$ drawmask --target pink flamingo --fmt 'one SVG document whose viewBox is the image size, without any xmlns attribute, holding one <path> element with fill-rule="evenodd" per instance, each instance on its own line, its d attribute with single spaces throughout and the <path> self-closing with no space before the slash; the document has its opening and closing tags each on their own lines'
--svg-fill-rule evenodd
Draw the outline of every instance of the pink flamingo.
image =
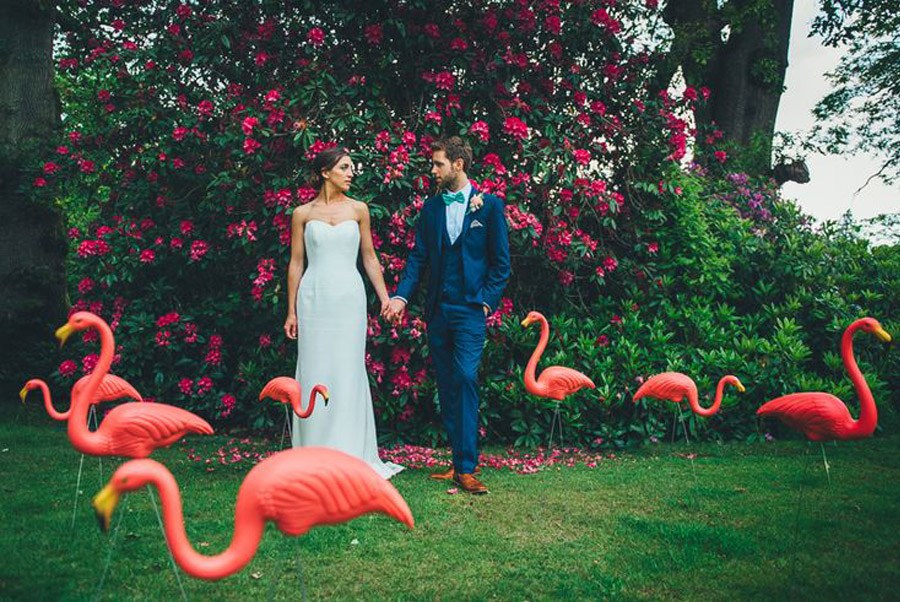
<svg viewBox="0 0 900 602">
<path fill-rule="evenodd" d="M 651 377 L 638 389 L 633 398 L 634 403 L 645 397 L 668 400 L 675 403 L 681 403 L 686 397 L 692 411 L 699 416 L 708 417 L 717 413 L 721 405 L 725 385 L 732 385 L 740 392 L 745 392 L 745 388 L 737 377 L 731 375 L 727 375 L 721 378 L 718 383 L 714 400 L 710 407 L 704 408 L 699 405 L 697 387 L 694 381 L 687 375 L 677 372 L 665 372 Z"/>
<path fill-rule="evenodd" d="M 308 447 L 284 450 L 264 459 L 249 472 L 240 487 L 237 496 L 233 537 L 227 549 L 215 556 L 205 556 L 195 551 L 186 535 L 180 493 L 174 477 L 163 465 L 148 459 L 127 461 L 113 475 L 107 486 L 95 496 L 93 504 L 102 528 L 108 530 L 112 514 L 121 494 L 135 490 L 149 483 L 159 490 L 163 508 L 166 540 L 176 561 L 186 573 L 200 579 L 216 580 L 238 572 L 250 562 L 258 549 L 267 521 L 272 520 L 285 535 L 300 536 L 316 525 L 341 523 L 370 512 L 382 512 L 413 529 L 414 521 L 406 502 L 396 489 L 363 461 L 336 449 Z"/>
<path fill-rule="evenodd" d="M 20 393 L 23 404 L 29 392 L 36 389 L 40 389 L 43 395 L 44 406 L 52 419 L 59 421 L 63 421 L 69 418 L 75 398 L 90 378 L 90 374 L 80 378 L 72 388 L 70 407 L 63 412 L 58 412 L 53 405 L 48 385 L 42 379 L 32 379 L 26 382 Z M 98 389 L 98 396 L 92 405 L 115 400 L 127 397 L 139 401 L 143 401 L 142 397 L 133 386 L 123 379 L 111 374 L 105 374 Z"/>
<path fill-rule="evenodd" d="M 870 437 L 877 426 L 877 409 L 871 392 L 853 354 L 853 337 L 857 329 L 872 334 L 885 343 L 890 343 L 892 338 L 874 318 L 866 317 L 855 321 L 848 326 L 841 338 L 841 354 L 844 365 L 857 392 L 860 402 L 859 420 L 854 420 L 845 404 L 836 396 L 823 392 L 808 392 L 789 394 L 766 402 L 756 412 L 759 417 L 772 416 L 780 420 L 789 427 L 802 433 L 810 440 L 820 443 L 826 475 L 830 483 L 830 469 L 822 442 L 836 440 L 854 440 Z"/>
<path fill-rule="evenodd" d="M 590 378 L 578 371 L 567 367 L 553 366 L 545 368 L 536 380 L 535 374 L 537 365 L 540 358 L 547 346 L 549 338 L 549 324 L 545 317 L 537 311 L 531 311 L 522 322 L 522 326 L 526 327 L 535 322 L 541 322 L 541 332 L 540 339 L 526 367 L 524 378 L 525 387 L 528 392 L 534 395 L 561 401 L 566 397 L 584 388 L 594 389 L 595 385 Z"/>
<path fill-rule="evenodd" d="M 123 456 L 131 458 L 143 458 L 149 456 L 154 449 L 170 445 L 188 433 L 213 434 L 213 429 L 206 421 L 182 408 L 158 403 L 124 403 L 110 410 L 95 432 L 90 432 L 85 424 L 90 400 L 97 397 L 103 377 L 107 375 L 113 357 L 114 341 L 111 329 L 101 318 L 89 312 L 75 312 L 69 318 L 68 322 L 57 330 L 56 335 L 63 344 L 73 332 L 96 328 L 100 334 L 101 348 L 98 363 L 85 386 L 73 399 L 68 427 L 68 436 L 74 448 L 83 453 L 98 456 Z"/>
<path fill-rule="evenodd" d="M 329 400 L 329 391 L 325 385 L 315 385 L 310 392 L 307 410 L 302 409 L 302 393 L 300 385 L 293 377 L 277 377 L 270 380 L 263 388 L 259 395 L 260 402 L 266 398 L 271 398 L 283 404 L 290 404 L 297 416 L 302 419 L 308 418 L 312 413 L 315 406 L 316 393 L 322 396 L 326 408 Z"/>
<path fill-rule="evenodd" d="M 844 365 L 857 392 L 860 402 L 859 420 L 854 420 L 845 404 L 836 396 L 823 392 L 807 392 L 790 394 L 768 401 L 757 410 L 757 415 L 762 417 L 775 416 L 789 427 L 802 433 L 811 441 L 854 440 L 871 436 L 877 425 L 877 411 L 873 396 L 855 360 L 852 343 L 854 333 L 859 330 L 872 334 L 885 344 L 892 341 L 891 335 L 885 331 L 877 320 L 867 317 L 855 321 L 844 331 L 841 342 L 841 354 Z"/>
<path fill-rule="evenodd" d="M 561 366 L 551 366 L 544 369 L 539 377 L 535 377 L 536 368 L 539 360 L 547 346 L 549 338 L 549 325 L 547 320 L 540 312 L 531 311 L 521 323 L 522 327 L 527 327 L 533 323 L 540 322 L 541 326 L 541 332 L 539 341 L 526 366 L 524 377 L 525 388 L 530 393 L 537 396 L 552 399 L 557 402 L 551 425 L 550 441 L 552 446 L 553 435 L 557 422 L 560 430 L 560 441 L 562 444 L 562 423 L 559 411 L 559 402 L 563 400 L 568 396 L 584 388 L 594 389 L 595 385 L 590 378 L 580 372 L 570 368 Z"/>
</svg>

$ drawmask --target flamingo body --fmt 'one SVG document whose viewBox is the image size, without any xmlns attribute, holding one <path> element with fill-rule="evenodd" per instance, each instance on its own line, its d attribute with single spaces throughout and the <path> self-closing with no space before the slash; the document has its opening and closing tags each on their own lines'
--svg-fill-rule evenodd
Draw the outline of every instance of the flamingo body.
<svg viewBox="0 0 900 602">
<path fill-rule="evenodd" d="M 187 538 L 184 526 L 181 496 L 175 479 L 163 465 L 148 459 L 127 461 L 114 473 L 107 486 L 95 496 L 93 504 L 104 529 L 108 528 L 111 516 L 121 494 L 136 490 L 149 483 L 159 490 L 163 508 L 166 539 L 175 560 L 186 573 L 201 579 L 216 580 L 240 571 L 254 557 L 264 532 L 266 521 L 272 521 L 287 536 L 300 536 L 316 525 L 337 524 L 371 512 L 383 513 L 412 528 L 414 521 L 408 505 L 396 489 L 363 461 L 336 449 L 309 447 L 284 450 L 262 461 L 248 473 L 238 491 L 233 538 L 227 549 L 215 556 L 205 556 L 196 552 Z"/>
<path fill-rule="evenodd" d="M 296 415 L 302 419 L 308 418 L 312 413 L 315 406 L 315 399 L 317 393 L 322 395 L 325 405 L 328 406 L 329 395 L 327 387 L 320 385 L 314 386 L 310 392 L 308 405 L 306 410 L 303 409 L 301 400 L 302 392 L 299 382 L 290 377 L 277 377 L 270 380 L 264 387 L 258 396 L 260 401 L 266 398 L 271 398 L 281 403 L 286 403 L 291 405 Z"/>
<path fill-rule="evenodd" d="M 108 413 L 95 432 L 90 432 L 85 424 L 91 398 L 95 400 L 111 364 L 115 344 L 111 329 L 101 318 L 89 312 L 74 312 L 66 324 L 57 330 L 57 336 L 63 343 L 74 332 L 95 328 L 99 331 L 101 347 L 98 362 L 83 388 L 74 394 L 67 429 L 70 441 L 75 449 L 85 454 L 101 456 L 117 455 L 135 458 L 147 457 L 155 448 L 168 446 L 188 433 L 213 434 L 213 429 L 205 420 L 181 408 L 159 403 L 125 403 L 114 408 Z"/>
<path fill-rule="evenodd" d="M 693 412 L 701 416 L 707 417 L 716 413 L 721 405 L 725 385 L 730 384 L 742 392 L 746 390 L 738 378 L 732 375 L 727 375 L 721 378 L 717 386 L 715 397 L 712 405 L 706 409 L 699 405 L 697 385 L 689 376 L 678 372 L 665 372 L 653 376 L 641 385 L 633 397 L 635 402 L 645 397 L 667 400 L 675 403 L 679 403 L 686 399 Z"/>
<path fill-rule="evenodd" d="M 595 385 L 590 378 L 578 371 L 567 367 L 553 366 L 545 368 L 539 376 L 535 376 L 537 364 L 548 343 L 549 337 L 549 325 L 546 319 L 540 312 L 531 311 L 521 324 L 526 327 L 535 322 L 541 322 L 541 333 L 539 341 L 526 367 L 524 378 L 525 387 L 528 392 L 534 395 L 561 401 L 570 395 L 584 388 L 594 389 Z"/>
<path fill-rule="evenodd" d="M 792 429 L 801 432 L 812 441 L 847 440 L 864 438 L 870 436 L 871 432 L 854 432 L 855 422 L 845 404 L 834 395 L 822 392 L 788 394 L 767 402 L 756 411 L 760 417 L 775 417 Z"/>
<path fill-rule="evenodd" d="M 121 456 L 131 458 L 144 458 L 150 455 L 156 448 L 169 446 L 189 433 L 208 435 L 213 434 L 213 429 L 205 420 L 186 410 L 170 405 L 155 403 L 125 403 L 110 410 L 106 415 L 96 431 L 92 434 L 91 441 L 83 441 L 77 446 L 73 440 L 73 446 L 83 453 L 108 456 Z"/>
<path fill-rule="evenodd" d="M 143 401 L 142 397 L 133 386 L 120 377 L 110 374 L 106 374 L 100 384 L 95 400 L 90 404 L 94 405 L 127 397 L 139 401 Z M 72 406 L 71 402 L 69 409 L 59 413 L 54 407 L 47 383 L 40 379 L 30 379 L 25 385 L 20 394 L 23 401 L 28 392 L 37 388 L 42 391 L 45 408 L 53 420 L 63 421 L 67 420 L 71 412 Z M 80 378 L 74 385 L 71 392 L 72 401 L 83 389 L 91 375 L 87 375 Z"/>
<path fill-rule="evenodd" d="M 867 317 L 852 322 L 842 335 L 841 352 L 843 362 L 860 400 L 859 420 L 854 420 L 846 406 L 839 398 L 824 392 L 793 393 L 768 401 L 756 411 L 760 417 L 772 416 L 776 417 L 791 428 L 800 432 L 812 441 L 853 440 L 871 436 L 877 425 L 877 410 L 874 399 L 854 357 L 852 345 L 853 336 L 858 329 L 872 334 L 885 343 L 891 342 L 891 337 L 874 318 Z"/>
</svg>

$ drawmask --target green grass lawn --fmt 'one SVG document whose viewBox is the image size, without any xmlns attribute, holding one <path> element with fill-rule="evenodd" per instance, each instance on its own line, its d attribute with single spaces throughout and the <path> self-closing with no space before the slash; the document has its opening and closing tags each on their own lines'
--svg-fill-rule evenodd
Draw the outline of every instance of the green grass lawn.
<svg viewBox="0 0 900 602">
<path fill-rule="evenodd" d="M 447 485 L 428 480 L 426 470 L 406 470 L 393 480 L 412 510 L 417 524 L 413 532 L 381 515 L 365 516 L 343 525 L 317 528 L 300 538 L 287 538 L 270 525 L 254 560 L 240 573 L 215 583 L 181 576 L 188 597 L 196 600 L 301 599 L 301 567 L 309 598 L 418 600 L 501 599 L 898 599 L 900 586 L 900 435 L 879 435 L 870 440 L 828 447 L 832 483 L 827 483 L 818 446 L 796 441 L 751 445 L 657 445 L 602 462 L 598 467 L 553 468 L 529 475 L 487 469 L 483 475 L 492 492 L 487 496 L 447 495 Z M 89 502 L 100 486 L 97 459 L 88 458 L 74 530 L 70 526 L 79 456 L 69 445 L 63 426 L 41 415 L 37 401 L 24 410 L 7 405 L 0 410 L 0 553 L 0 599 L 88 599 L 95 596 L 109 557 L 108 569 L 99 599 L 177 599 L 181 596 L 147 492 L 135 492 L 122 500 L 112 523 L 124 512 L 117 538 L 99 532 Z M 235 495 L 247 468 L 227 467 L 210 472 L 187 460 L 185 449 L 177 445 L 153 455 L 173 471 L 182 488 L 188 536 L 200 552 L 212 555 L 230 542 Z M 190 445 L 211 455 L 228 437 L 192 438 Z M 693 466 L 684 456 L 687 450 L 698 454 Z M 106 478 L 117 462 L 103 464 Z"/>
</svg>

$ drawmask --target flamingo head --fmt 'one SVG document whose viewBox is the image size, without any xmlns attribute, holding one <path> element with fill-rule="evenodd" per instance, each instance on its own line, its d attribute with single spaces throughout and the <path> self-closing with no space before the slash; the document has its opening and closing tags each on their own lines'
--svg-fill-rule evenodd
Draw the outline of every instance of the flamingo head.
<svg viewBox="0 0 900 602">
<path fill-rule="evenodd" d="M 55 336 L 60 342 L 61 348 L 70 336 L 75 332 L 84 330 L 96 325 L 101 319 L 97 316 L 89 312 L 79 311 L 71 314 L 67 322 L 56 330 Z"/>
<path fill-rule="evenodd" d="M 318 393 L 322 398 L 325 406 L 327 407 L 329 402 L 329 396 L 330 396 L 328 388 L 325 385 L 319 384 L 313 387 L 312 391 Z"/>
<path fill-rule="evenodd" d="M 152 465 L 157 463 L 151 460 L 138 459 L 126 462 L 115 471 L 106 486 L 94 496 L 92 503 L 100 526 L 104 533 L 108 531 L 113 513 L 122 494 L 137 490 L 151 481 L 152 477 Z"/>
<path fill-rule="evenodd" d="M 867 317 L 856 321 L 855 324 L 857 327 L 865 332 L 875 335 L 882 343 L 890 343 L 892 339 L 891 335 L 885 331 L 879 322 L 873 318 Z"/>
<path fill-rule="evenodd" d="M 531 311 L 521 323 L 522 327 L 527 327 L 532 324 L 537 322 L 546 321 L 545 317 L 539 312 L 535 311 Z"/>
<path fill-rule="evenodd" d="M 37 379 L 31 379 L 25 383 L 19 394 L 22 403 L 25 403 L 26 398 L 28 393 L 29 392 L 40 387 L 41 381 Z"/>
<path fill-rule="evenodd" d="M 722 380 L 727 384 L 729 384 L 736 388 L 740 393 L 744 393 L 747 389 L 745 387 L 738 378 L 732 375 L 726 375 Z"/>
</svg>

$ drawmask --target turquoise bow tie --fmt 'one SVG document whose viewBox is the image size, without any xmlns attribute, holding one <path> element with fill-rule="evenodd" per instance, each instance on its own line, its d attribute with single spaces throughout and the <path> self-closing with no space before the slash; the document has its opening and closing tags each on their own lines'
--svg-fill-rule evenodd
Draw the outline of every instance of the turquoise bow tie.
<svg viewBox="0 0 900 602">
<path fill-rule="evenodd" d="M 442 196 L 444 203 L 448 206 L 455 202 L 462 203 L 466 202 L 465 196 L 461 190 L 457 192 L 444 192 Z"/>
</svg>

